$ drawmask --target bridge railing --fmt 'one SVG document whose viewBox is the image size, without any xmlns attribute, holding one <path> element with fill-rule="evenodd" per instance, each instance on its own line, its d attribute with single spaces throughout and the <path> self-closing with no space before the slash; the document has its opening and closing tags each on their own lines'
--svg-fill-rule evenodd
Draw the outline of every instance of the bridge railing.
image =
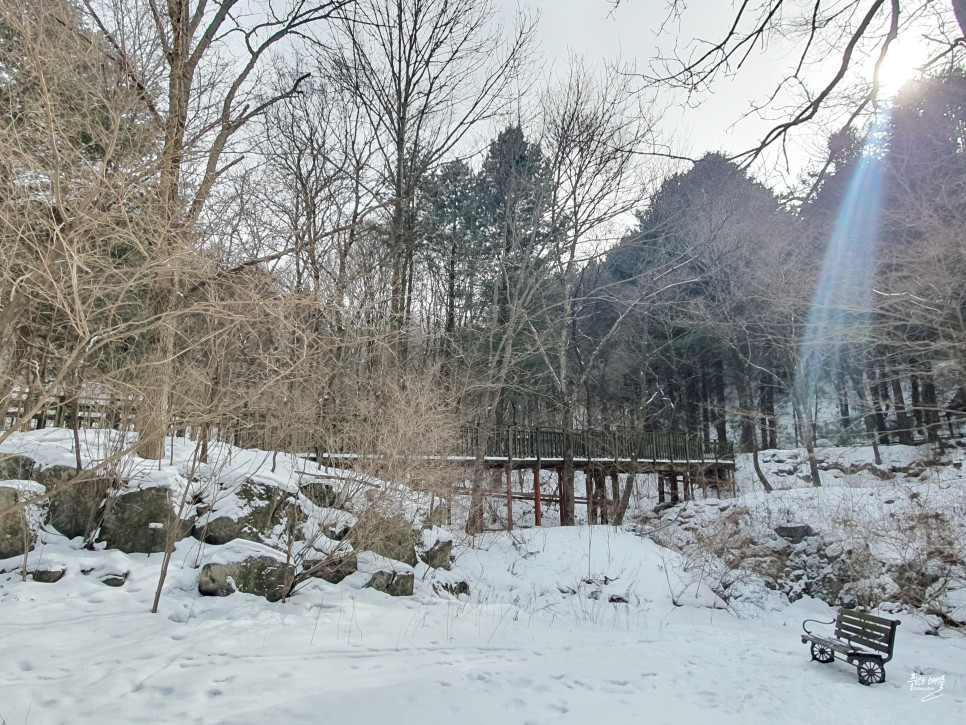
<svg viewBox="0 0 966 725">
<path fill-rule="evenodd" d="M 723 441 L 709 441 L 677 432 L 643 431 L 626 428 L 608 430 L 588 429 L 571 431 L 574 459 L 607 460 L 699 461 L 734 460 L 733 444 Z M 476 456 L 482 449 L 486 457 L 517 460 L 560 459 L 566 455 L 566 433 L 561 428 L 498 426 L 486 433 L 478 427 L 462 428 L 460 437 L 461 455 L 468 457 Z"/>
</svg>

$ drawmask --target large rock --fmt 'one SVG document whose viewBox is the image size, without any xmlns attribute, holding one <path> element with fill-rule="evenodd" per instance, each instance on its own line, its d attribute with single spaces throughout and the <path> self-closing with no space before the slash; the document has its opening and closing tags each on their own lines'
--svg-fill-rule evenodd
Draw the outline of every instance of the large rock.
<svg viewBox="0 0 966 725">
<path fill-rule="evenodd" d="M 206 596 L 227 596 L 237 591 L 258 595 L 273 603 L 286 596 L 295 578 L 295 568 L 283 560 L 277 552 L 265 546 L 246 542 L 235 542 L 224 547 L 213 555 L 210 561 L 202 566 L 199 578 L 199 592 Z"/>
<path fill-rule="evenodd" d="M 181 539 L 191 531 L 193 520 L 177 520 L 175 510 L 180 503 L 177 499 L 178 493 L 164 487 L 154 487 L 141 490 L 126 491 L 108 500 L 99 538 L 107 543 L 109 547 L 128 553 L 150 553 L 163 551 L 170 527 L 175 527 L 175 540 Z"/>
<path fill-rule="evenodd" d="M 34 581 L 42 583 L 55 583 L 64 577 L 66 571 L 66 567 L 56 567 L 54 568 L 47 568 L 37 569 L 31 572 L 31 576 Z"/>
<path fill-rule="evenodd" d="M 378 591 L 394 596 L 411 596 L 414 590 L 415 578 L 415 572 L 412 567 L 402 562 L 389 559 L 384 556 L 368 551 L 358 553 L 357 559 L 360 574 L 368 575 L 368 579 L 363 588 L 372 588 Z"/>
<path fill-rule="evenodd" d="M 67 538 L 88 537 L 97 527 L 108 493 L 117 483 L 115 479 L 104 477 L 87 478 L 83 476 L 79 478 L 75 468 L 64 466 L 51 466 L 35 472 L 35 479 L 46 487 L 49 498 L 49 523 Z"/>
<path fill-rule="evenodd" d="M 34 548 L 38 530 L 45 523 L 47 512 L 44 486 L 29 480 L 0 480 L 0 559 L 23 555 Z"/>
<path fill-rule="evenodd" d="M 452 565 L 452 541 L 438 541 L 430 548 L 421 552 L 421 558 L 429 567 L 449 570 Z"/>
<path fill-rule="evenodd" d="M 336 507 L 337 501 L 337 493 L 332 485 L 317 481 L 313 481 L 301 485 L 300 492 L 302 494 L 317 506 L 325 508 L 332 508 Z"/>
<path fill-rule="evenodd" d="M 419 554 L 420 559 L 431 568 L 450 570 L 452 564 L 452 549 L 453 545 L 451 535 L 446 530 L 436 527 L 422 531 L 421 548 Z"/>
<path fill-rule="evenodd" d="M 775 527 L 774 531 L 780 537 L 793 544 L 797 544 L 802 542 L 806 538 L 814 535 L 814 531 L 811 526 L 804 524 L 797 524 L 795 525 L 782 525 Z"/>
<path fill-rule="evenodd" d="M 210 544 L 223 545 L 235 540 L 245 540 L 263 543 L 290 516 L 297 515 L 298 509 L 293 495 L 267 483 L 249 479 L 244 482 L 233 492 L 215 504 L 214 509 L 198 522 L 194 533 L 196 537 Z"/>
<path fill-rule="evenodd" d="M 358 563 L 356 553 L 351 553 L 343 556 L 334 556 L 321 559 L 303 561 L 301 574 L 306 577 L 319 578 L 335 585 L 358 570 Z"/>
<path fill-rule="evenodd" d="M 365 586 L 393 596 L 413 596 L 415 575 L 413 571 L 381 570 L 372 574 L 371 579 Z"/>
<path fill-rule="evenodd" d="M 27 456 L 12 454 L 4 454 L 0 456 L 0 481 L 9 480 L 33 480 L 34 476 L 35 462 Z"/>
<path fill-rule="evenodd" d="M 462 595 L 469 596 L 471 592 L 469 585 L 465 580 L 455 580 L 454 581 L 436 582 L 433 586 L 435 592 L 445 591 L 454 597 L 458 597 Z"/>
<path fill-rule="evenodd" d="M 0 559 L 4 559 L 23 555 L 32 549 L 34 545 L 34 537 L 28 525 L 24 511 L 16 505 L 22 500 L 22 494 L 18 489 L 11 486 L 0 486 L 0 512 L 8 511 L 0 514 Z"/>
<path fill-rule="evenodd" d="M 370 551 L 390 559 L 406 563 L 410 566 L 415 566 L 418 561 L 416 553 L 412 526 L 406 518 L 400 515 L 384 516 L 370 508 L 360 516 L 348 537 L 355 549 Z"/>
</svg>

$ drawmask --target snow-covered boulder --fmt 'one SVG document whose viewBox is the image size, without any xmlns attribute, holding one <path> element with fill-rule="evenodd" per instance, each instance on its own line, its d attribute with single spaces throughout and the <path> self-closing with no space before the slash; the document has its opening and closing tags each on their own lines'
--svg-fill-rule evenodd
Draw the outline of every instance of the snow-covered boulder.
<svg viewBox="0 0 966 725">
<path fill-rule="evenodd" d="M 98 519 L 108 493 L 115 484 L 115 480 L 108 477 L 91 477 L 89 472 L 79 477 L 75 468 L 61 465 L 53 465 L 34 471 L 34 479 L 46 487 L 50 503 L 49 508 L 49 523 L 67 538 L 86 537 L 96 528 Z"/>
<path fill-rule="evenodd" d="M 245 540 L 270 544 L 281 536 L 288 518 L 298 514 L 297 493 L 279 485 L 275 482 L 249 478 L 236 487 L 219 493 L 212 505 L 211 509 L 199 518 L 194 531 L 196 537 L 210 544 L 223 545 L 235 540 Z"/>
<path fill-rule="evenodd" d="M 415 566 L 418 562 L 415 548 L 414 533 L 411 523 L 402 515 L 384 515 L 372 507 L 359 516 L 358 520 L 347 537 L 355 549 L 370 551 L 387 558 L 402 562 L 410 566 Z"/>
<path fill-rule="evenodd" d="M 0 456 L 0 480 L 28 480 L 32 479 L 35 466 L 35 462 L 30 458 L 26 456 L 14 454 L 5 454 Z"/>
<path fill-rule="evenodd" d="M 177 518 L 177 510 L 180 504 L 181 492 L 164 486 L 154 486 L 149 488 L 126 490 L 108 500 L 99 538 L 107 543 L 109 547 L 128 553 L 149 553 L 163 551 L 170 527 L 178 529 L 173 533 L 177 541 L 190 532 L 194 523 L 193 519 L 183 520 Z"/>
<path fill-rule="evenodd" d="M 444 529 L 436 526 L 423 530 L 421 536 L 421 545 L 419 557 L 426 565 L 432 568 L 449 570 L 452 565 L 452 550 L 453 544 L 452 535 Z"/>
<path fill-rule="evenodd" d="M 332 485 L 317 481 L 310 481 L 300 486 L 300 493 L 316 505 L 320 507 L 327 508 L 335 507 L 337 502 L 337 493 Z"/>
<path fill-rule="evenodd" d="M 208 596 L 227 596 L 237 591 L 258 595 L 272 602 L 280 600 L 287 594 L 295 575 L 295 567 L 287 563 L 280 553 L 269 547 L 254 542 L 234 541 L 213 552 L 202 567 L 198 587 L 201 594 Z"/>
<path fill-rule="evenodd" d="M 18 504 L 44 494 L 44 488 L 35 482 L 23 480 L 0 481 L 0 512 L 7 511 L 0 514 L 0 560 L 22 555 L 33 549 L 38 526 L 43 515 L 39 507 L 32 506 L 25 510 Z"/>
<path fill-rule="evenodd" d="M 61 580 L 66 573 L 66 567 L 62 566 L 54 566 L 46 567 L 34 569 L 31 573 L 31 578 L 35 581 L 41 583 L 55 583 Z"/>
<path fill-rule="evenodd" d="M 415 574 L 411 571 L 382 570 L 374 573 L 366 586 L 395 597 L 406 596 L 412 596 L 414 591 Z"/>
<path fill-rule="evenodd" d="M 805 538 L 816 535 L 812 527 L 806 524 L 787 524 L 775 527 L 774 531 L 780 537 L 793 544 L 800 544 Z"/>
<path fill-rule="evenodd" d="M 358 555 L 358 564 L 359 572 L 365 575 L 368 579 L 363 588 L 371 588 L 395 597 L 413 595 L 415 582 L 415 570 L 407 564 L 370 552 L 363 552 Z"/>
<path fill-rule="evenodd" d="M 318 578 L 333 584 L 337 584 L 358 570 L 357 554 L 352 552 L 314 558 L 307 558 L 302 561 L 301 577 Z"/>
</svg>

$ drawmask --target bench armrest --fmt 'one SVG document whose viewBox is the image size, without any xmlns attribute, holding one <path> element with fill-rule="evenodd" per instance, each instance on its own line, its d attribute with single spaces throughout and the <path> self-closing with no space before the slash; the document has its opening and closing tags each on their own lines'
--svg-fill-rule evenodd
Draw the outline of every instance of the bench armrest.
<svg viewBox="0 0 966 725">
<path fill-rule="evenodd" d="M 834 625 L 836 620 L 832 620 L 827 622 L 816 620 L 806 619 L 808 620 L 803 621 L 802 626 L 806 634 L 813 634 L 806 626 L 806 624 L 811 623 L 816 623 L 824 625 Z"/>
</svg>

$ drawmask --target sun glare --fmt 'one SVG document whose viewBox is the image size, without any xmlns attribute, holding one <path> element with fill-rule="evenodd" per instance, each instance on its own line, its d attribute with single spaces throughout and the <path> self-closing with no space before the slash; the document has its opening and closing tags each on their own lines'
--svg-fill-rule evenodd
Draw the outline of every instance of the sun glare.
<svg viewBox="0 0 966 725">
<path fill-rule="evenodd" d="M 904 84 L 918 76 L 920 67 L 926 62 L 928 50 L 923 43 L 917 42 L 917 38 L 905 38 L 901 37 L 890 45 L 888 53 L 879 69 L 880 96 L 886 98 L 894 97 Z M 868 77 L 871 79 L 876 57 L 868 59 Z"/>
</svg>

